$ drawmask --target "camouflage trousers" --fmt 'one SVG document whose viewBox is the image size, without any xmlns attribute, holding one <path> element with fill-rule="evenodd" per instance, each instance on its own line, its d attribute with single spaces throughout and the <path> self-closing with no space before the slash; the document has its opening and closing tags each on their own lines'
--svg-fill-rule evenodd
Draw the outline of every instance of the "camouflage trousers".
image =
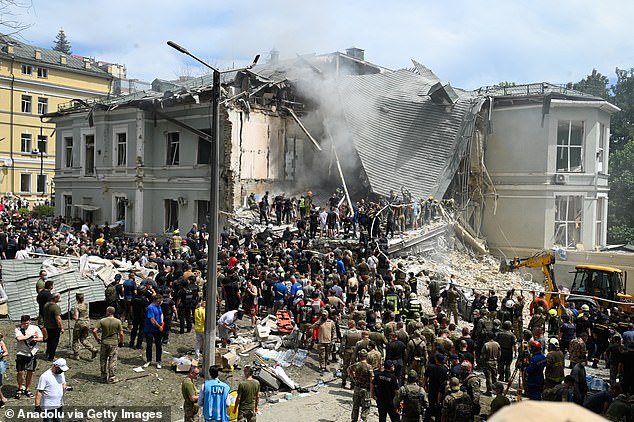
<svg viewBox="0 0 634 422">
<path fill-rule="evenodd" d="M 423 386 L 423 382 L 424 374 L 426 366 L 424 361 L 422 360 L 413 359 L 412 362 L 409 363 L 408 367 L 408 371 L 411 370 L 415 370 L 417 374 L 417 381 L 418 385 Z"/>
<path fill-rule="evenodd" d="M 348 375 L 347 372 L 348 367 L 353 363 L 354 352 L 353 348 L 349 350 L 345 350 L 343 353 L 343 361 L 341 369 L 342 377 L 342 384 L 345 384 L 347 380 Z"/>
<path fill-rule="evenodd" d="M 198 416 L 199 414 L 199 409 L 198 405 L 194 404 L 192 407 L 184 406 L 184 422 L 198 422 L 199 420 Z"/>
<path fill-rule="evenodd" d="M 359 418 L 359 413 L 363 422 L 368 421 L 367 420 L 371 405 L 371 400 L 369 388 L 364 388 L 355 386 L 353 397 L 353 404 L 351 418 L 351 422 L 357 422 Z"/>
<path fill-rule="evenodd" d="M 516 336 L 517 340 L 521 342 L 523 337 L 523 319 L 519 318 L 515 318 L 513 321 L 513 332 Z"/>
<path fill-rule="evenodd" d="M 318 345 L 319 359 L 319 363 L 320 369 L 326 369 L 326 368 L 332 345 L 331 343 L 319 343 Z"/>
<path fill-rule="evenodd" d="M 240 422 L 256 422 L 256 418 L 257 416 L 256 412 L 253 410 L 245 410 L 239 409 L 238 413 L 238 417 L 237 421 Z"/>
<path fill-rule="evenodd" d="M 100 360 L 101 376 L 104 380 L 109 381 L 115 378 L 115 374 L 117 362 L 118 350 L 118 345 L 110 345 L 101 343 Z"/>
<path fill-rule="evenodd" d="M 449 303 L 447 306 L 447 318 L 450 322 L 451 321 L 451 317 L 453 313 L 454 319 L 454 324 L 458 325 L 458 322 L 459 316 L 457 303 Z"/>
<path fill-rule="evenodd" d="M 486 384 L 486 391 L 491 393 L 493 384 L 497 382 L 498 370 L 498 365 L 497 361 L 493 360 L 485 360 L 483 366 L 483 371 L 485 376 Z"/>
<path fill-rule="evenodd" d="M 72 349 L 76 358 L 82 346 L 92 352 L 98 350 L 88 339 L 90 332 L 90 330 L 87 324 L 81 322 L 77 322 L 73 330 L 72 341 Z"/>
</svg>

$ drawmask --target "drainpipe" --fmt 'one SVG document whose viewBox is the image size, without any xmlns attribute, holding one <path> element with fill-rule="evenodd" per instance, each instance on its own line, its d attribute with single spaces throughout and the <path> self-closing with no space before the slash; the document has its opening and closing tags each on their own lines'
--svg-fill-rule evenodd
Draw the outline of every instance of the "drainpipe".
<svg viewBox="0 0 634 422">
<path fill-rule="evenodd" d="M 11 78 L 10 101 L 10 140 L 9 138 L 10 152 L 11 167 L 10 169 L 11 173 L 10 182 L 11 183 L 10 187 L 12 193 L 14 191 L 15 183 L 14 185 L 15 178 L 14 173 L 15 175 L 14 156 L 13 158 L 14 150 L 13 144 L 14 134 L 14 95 L 15 77 L 13 69 L 15 60 L 14 56 L 12 56 L 11 63 Z"/>
</svg>

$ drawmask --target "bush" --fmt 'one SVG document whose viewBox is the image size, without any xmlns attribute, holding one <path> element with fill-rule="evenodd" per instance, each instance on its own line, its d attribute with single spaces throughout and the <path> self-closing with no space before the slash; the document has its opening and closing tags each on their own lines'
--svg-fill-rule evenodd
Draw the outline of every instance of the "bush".
<svg viewBox="0 0 634 422">
<path fill-rule="evenodd" d="M 29 212 L 28 208 L 18 208 L 17 211 L 21 216 L 24 216 L 29 214 Z"/>
<path fill-rule="evenodd" d="M 45 205 L 38 205 L 40 206 L 35 206 L 31 212 L 33 216 L 37 218 L 53 216 L 55 210 L 53 206 Z"/>
</svg>

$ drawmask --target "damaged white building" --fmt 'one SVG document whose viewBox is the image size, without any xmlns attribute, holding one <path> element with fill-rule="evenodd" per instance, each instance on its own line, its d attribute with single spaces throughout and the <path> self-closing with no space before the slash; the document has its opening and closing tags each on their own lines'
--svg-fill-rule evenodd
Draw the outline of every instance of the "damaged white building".
<svg viewBox="0 0 634 422">
<path fill-rule="evenodd" d="M 362 49 L 351 49 L 344 53 L 300 57 L 285 62 L 272 55 L 271 62 L 224 76 L 221 108 L 220 207 L 227 213 L 241 206 L 249 192 L 287 192 L 297 194 L 311 190 L 324 200 L 345 180 L 352 199 L 386 197 L 391 191 L 408 193 L 414 198 L 454 198 L 461 226 L 474 238 L 485 241 L 491 250 L 513 248 L 542 249 L 554 246 L 592 250 L 605 244 L 608 195 L 608 147 L 610 115 L 619 110 L 606 101 L 547 83 L 466 91 L 451 87 L 418 62 L 412 69 L 392 71 L 364 61 Z M 126 233 L 160 233 L 178 228 L 186 230 L 194 223 L 204 224 L 208 215 L 210 143 L 203 137 L 211 128 L 211 76 L 180 82 L 155 81 L 151 91 L 91 104 L 74 103 L 50 116 L 56 124 L 57 149 L 55 186 L 56 212 L 69 217 L 76 216 L 97 223 L 124 221 Z"/>
</svg>

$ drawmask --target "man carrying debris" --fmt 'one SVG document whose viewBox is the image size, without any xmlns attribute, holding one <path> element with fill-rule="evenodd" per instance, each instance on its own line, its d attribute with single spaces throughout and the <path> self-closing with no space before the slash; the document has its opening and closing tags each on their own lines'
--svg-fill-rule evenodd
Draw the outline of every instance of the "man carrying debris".
<svg viewBox="0 0 634 422">
<path fill-rule="evenodd" d="M 331 352 L 332 343 L 336 337 L 336 325 L 329 317 L 328 311 L 324 309 L 321 312 L 319 320 L 313 324 L 313 329 L 318 329 L 318 343 L 319 359 L 320 373 L 323 374 L 326 370 L 327 362 Z M 366 358 L 367 356 L 367 350 L 366 352 Z"/>
</svg>

